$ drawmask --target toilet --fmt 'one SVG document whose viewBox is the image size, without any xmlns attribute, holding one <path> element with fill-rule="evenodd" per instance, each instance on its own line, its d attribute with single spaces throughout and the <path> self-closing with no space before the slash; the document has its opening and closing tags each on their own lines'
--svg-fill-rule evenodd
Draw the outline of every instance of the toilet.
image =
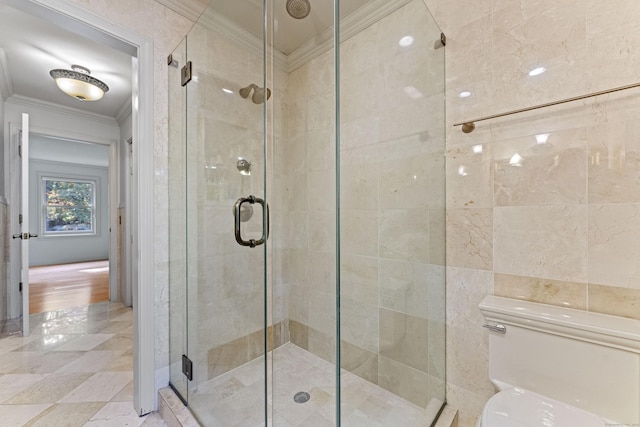
<svg viewBox="0 0 640 427">
<path fill-rule="evenodd" d="M 487 321 L 483 326 L 489 329 L 489 377 L 498 391 L 485 405 L 475 427 L 602 427 L 616 425 L 640 425 L 640 321 L 614 316 L 494 296 L 486 296 L 478 306 Z"/>
</svg>

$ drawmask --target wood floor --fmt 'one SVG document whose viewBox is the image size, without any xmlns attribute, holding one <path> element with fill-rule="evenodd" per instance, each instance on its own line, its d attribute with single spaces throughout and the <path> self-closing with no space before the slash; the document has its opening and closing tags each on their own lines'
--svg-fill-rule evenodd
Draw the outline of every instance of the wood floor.
<svg viewBox="0 0 640 427">
<path fill-rule="evenodd" d="M 91 262 L 33 267 L 29 268 L 30 314 L 58 310 L 75 306 L 108 301 L 109 297 L 109 260 Z"/>
</svg>

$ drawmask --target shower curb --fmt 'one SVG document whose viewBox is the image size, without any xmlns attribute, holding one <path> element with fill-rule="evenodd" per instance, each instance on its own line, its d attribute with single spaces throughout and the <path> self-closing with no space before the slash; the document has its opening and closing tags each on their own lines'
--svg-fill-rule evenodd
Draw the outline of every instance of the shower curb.
<svg viewBox="0 0 640 427">
<path fill-rule="evenodd" d="M 436 421 L 435 427 L 458 427 L 458 411 L 451 406 L 447 404 L 442 412 L 439 417 L 437 423 Z"/>
<path fill-rule="evenodd" d="M 158 392 L 158 411 L 168 427 L 199 427 L 201 426 L 189 410 L 170 387 L 163 387 Z"/>
<path fill-rule="evenodd" d="M 202 427 L 189 410 L 170 387 L 164 387 L 158 391 L 158 411 L 168 427 Z M 448 405 L 446 405 L 435 426 L 438 427 L 458 427 L 458 413 L 456 409 Z"/>
</svg>

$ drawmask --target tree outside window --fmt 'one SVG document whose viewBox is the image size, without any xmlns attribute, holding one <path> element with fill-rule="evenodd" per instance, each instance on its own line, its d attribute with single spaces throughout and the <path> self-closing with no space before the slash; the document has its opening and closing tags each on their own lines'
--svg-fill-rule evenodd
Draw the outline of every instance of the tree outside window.
<svg viewBox="0 0 640 427">
<path fill-rule="evenodd" d="M 44 178 L 45 228 L 45 234 L 95 234 L 95 181 L 63 180 Z"/>
</svg>

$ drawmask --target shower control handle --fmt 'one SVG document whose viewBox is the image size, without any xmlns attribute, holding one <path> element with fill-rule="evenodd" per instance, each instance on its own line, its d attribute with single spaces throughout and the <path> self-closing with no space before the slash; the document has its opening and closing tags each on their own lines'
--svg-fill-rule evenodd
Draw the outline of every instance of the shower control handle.
<svg viewBox="0 0 640 427">
<path fill-rule="evenodd" d="M 234 212 L 235 238 L 238 244 L 242 246 L 247 246 L 252 248 L 264 244 L 268 238 L 269 232 L 269 225 L 270 221 L 268 204 L 261 198 L 250 195 L 251 196 L 239 198 L 234 205 L 233 214 Z M 258 240 L 253 239 L 245 240 L 242 238 L 241 227 L 241 208 L 244 203 L 248 203 L 253 204 L 257 203 L 261 205 L 263 210 L 263 216 L 266 217 L 263 226 L 263 230 L 262 237 Z"/>
</svg>

